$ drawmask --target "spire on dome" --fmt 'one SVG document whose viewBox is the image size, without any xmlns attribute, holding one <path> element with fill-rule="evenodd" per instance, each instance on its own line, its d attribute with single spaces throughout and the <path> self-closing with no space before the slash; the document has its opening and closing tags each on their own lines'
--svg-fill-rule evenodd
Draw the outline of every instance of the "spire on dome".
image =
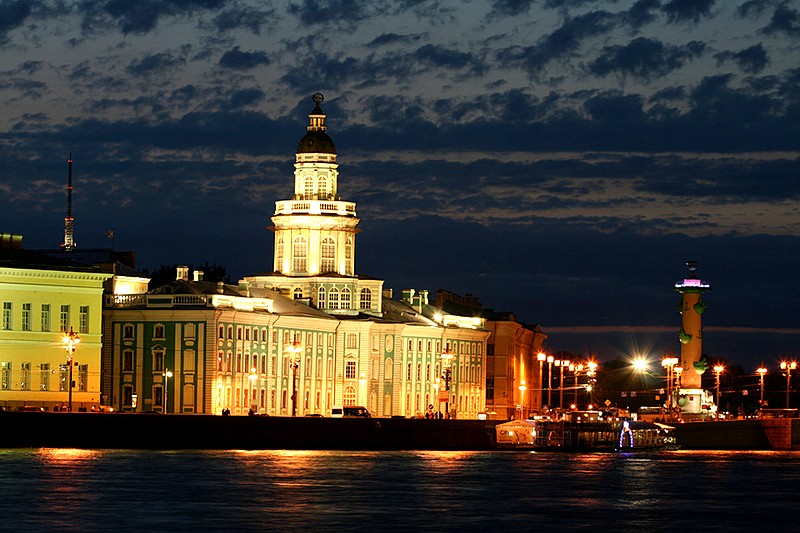
<svg viewBox="0 0 800 533">
<path fill-rule="evenodd" d="M 328 136 L 325 121 L 326 116 L 320 106 L 324 99 L 324 95 L 317 91 L 312 97 L 315 107 L 309 115 L 309 124 L 307 128 L 307 134 L 300 140 L 296 153 L 319 153 L 336 154 L 336 149 L 332 139 Z"/>
</svg>

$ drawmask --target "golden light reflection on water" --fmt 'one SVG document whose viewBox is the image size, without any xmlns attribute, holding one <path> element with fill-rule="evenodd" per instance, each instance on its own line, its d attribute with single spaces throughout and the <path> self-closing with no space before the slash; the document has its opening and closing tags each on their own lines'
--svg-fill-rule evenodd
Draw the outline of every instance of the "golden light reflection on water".
<svg viewBox="0 0 800 533">
<path fill-rule="evenodd" d="M 41 448 L 36 451 L 36 455 L 45 462 L 59 464 L 67 464 L 94 459 L 100 456 L 101 452 L 94 450 L 67 448 Z"/>
</svg>

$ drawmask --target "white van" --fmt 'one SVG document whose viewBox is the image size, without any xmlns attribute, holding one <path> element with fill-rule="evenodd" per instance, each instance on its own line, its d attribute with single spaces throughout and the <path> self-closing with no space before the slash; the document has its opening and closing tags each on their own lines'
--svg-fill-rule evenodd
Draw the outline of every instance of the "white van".
<svg viewBox="0 0 800 533">
<path fill-rule="evenodd" d="M 341 406 L 333 406 L 331 410 L 331 417 L 334 418 L 342 418 L 344 415 L 344 408 Z"/>
<path fill-rule="evenodd" d="M 360 406 L 334 406 L 331 410 L 331 418 L 370 418 L 371 416 L 367 408 Z"/>
</svg>

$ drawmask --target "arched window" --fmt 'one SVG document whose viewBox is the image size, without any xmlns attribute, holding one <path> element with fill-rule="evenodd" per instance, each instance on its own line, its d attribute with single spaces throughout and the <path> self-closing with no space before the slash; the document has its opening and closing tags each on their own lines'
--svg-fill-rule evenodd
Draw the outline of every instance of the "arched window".
<svg viewBox="0 0 800 533">
<path fill-rule="evenodd" d="M 322 309 L 326 308 L 326 292 L 324 287 L 319 287 L 318 292 L 317 303 L 317 308 Z"/>
<path fill-rule="evenodd" d="M 280 236 L 276 238 L 275 253 L 275 263 L 276 271 L 283 271 L 283 238 L 284 237 Z"/>
<path fill-rule="evenodd" d="M 343 395 L 343 406 L 356 406 L 356 391 L 355 387 L 351 386 L 347 386 L 344 390 Z"/>
<path fill-rule="evenodd" d="M 339 309 L 339 294 L 337 288 L 330 288 L 328 296 L 328 309 L 335 310 Z"/>
<path fill-rule="evenodd" d="M 343 288 L 341 292 L 341 309 L 351 309 L 351 291 L 347 288 Z"/>
<path fill-rule="evenodd" d="M 307 272 L 307 260 L 308 246 L 306 238 L 302 236 L 297 236 L 293 242 L 293 266 L 292 270 L 295 272 Z"/>
<path fill-rule="evenodd" d="M 360 292 L 360 309 L 371 309 L 371 292 L 368 288 L 363 288 Z"/>
<path fill-rule="evenodd" d="M 303 292 L 302 288 L 295 288 L 293 292 L 293 299 L 297 300 L 298 299 L 302 299 L 303 297 Z"/>
<path fill-rule="evenodd" d="M 348 237 L 345 242 L 345 275 L 353 275 L 353 242 L 352 237 Z"/>
<path fill-rule="evenodd" d="M 324 177 L 320 177 L 319 179 L 318 186 L 318 190 L 319 198 L 322 199 L 326 199 L 327 195 L 327 185 L 326 178 Z"/>
<path fill-rule="evenodd" d="M 313 198 L 314 188 L 313 177 L 306 177 L 304 185 L 304 199 L 308 200 L 309 199 Z"/>
<path fill-rule="evenodd" d="M 336 245 L 335 240 L 331 237 L 327 237 L 322 240 L 321 249 L 321 263 L 320 272 L 323 273 L 336 271 L 336 266 L 335 251 Z"/>
</svg>

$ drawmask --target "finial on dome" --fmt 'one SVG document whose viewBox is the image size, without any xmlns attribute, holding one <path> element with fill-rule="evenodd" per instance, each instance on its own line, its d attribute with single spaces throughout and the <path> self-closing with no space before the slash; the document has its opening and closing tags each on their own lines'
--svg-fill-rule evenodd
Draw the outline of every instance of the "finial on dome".
<svg viewBox="0 0 800 533">
<path fill-rule="evenodd" d="M 317 92 L 312 95 L 312 100 L 315 104 L 315 107 L 311 114 L 324 114 L 320 106 L 320 105 L 324 100 L 324 96 L 321 92 Z"/>
</svg>

